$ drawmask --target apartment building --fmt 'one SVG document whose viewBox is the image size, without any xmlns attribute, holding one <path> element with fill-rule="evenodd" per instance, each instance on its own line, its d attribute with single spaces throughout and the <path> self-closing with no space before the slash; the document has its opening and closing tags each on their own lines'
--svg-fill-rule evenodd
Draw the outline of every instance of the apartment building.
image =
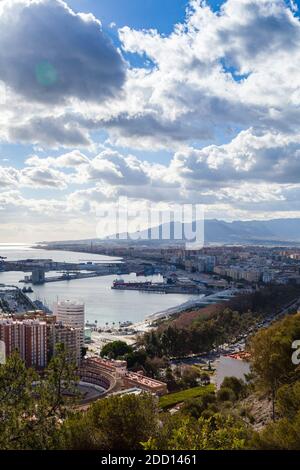
<svg viewBox="0 0 300 470">
<path fill-rule="evenodd" d="M 10 356 L 14 351 L 18 351 L 21 357 L 24 361 L 27 367 L 33 367 L 37 369 L 42 369 L 47 366 L 47 326 L 46 322 L 35 320 L 24 320 L 20 321 L 9 319 L 0 319 L 0 340 L 4 342 L 5 346 L 5 353 L 6 357 Z"/>
<path fill-rule="evenodd" d="M 70 361 L 74 362 L 78 367 L 81 361 L 81 329 L 79 328 L 66 327 L 61 323 L 55 323 L 51 324 L 48 324 L 48 358 L 55 356 L 57 345 L 62 344 L 69 357 Z"/>
<path fill-rule="evenodd" d="M 83 303 L 76 301 L 65 300 L 57 303 L 54 308 L 54 312 L 56 316 L 57 322 L 61 324 L 66 327 L 78 329 L 80 330 L 80 347 L 83 348 L 84 344 L 84 337 L 85 315 L 85 308 Z"/>
</svg>

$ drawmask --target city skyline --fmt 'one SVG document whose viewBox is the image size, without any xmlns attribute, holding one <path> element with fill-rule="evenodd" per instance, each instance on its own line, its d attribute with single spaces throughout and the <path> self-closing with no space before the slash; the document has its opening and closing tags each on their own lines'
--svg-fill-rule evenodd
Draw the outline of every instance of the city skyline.
<svg viewBox="0 0 300 470">
<path fill-rule="evenodd" d="M 250 454 L 266 460 L 282 450 L 300 451 L 300 66 L 300 0 L 0 0 L 0 452 L 9 463 L 28 455 L 30 464 L 44 460 L 65 461 L 82 464 L 138 466 L 164 464 L 194 466 L 221 450 L 221 460 L 238 454 L 243 462 Z"/>
<path fill-rule="evenodd" d="M 3 0 L 0 4 L 0 89 L 1 115 L 0 138 L 0 187 L 1 243 L 95 238 L 99 215 L 110 208 L 122 197 L 128 198 L 133 211 L 147 209 L 149 203 L 163 210 L 171 204 L 202 204 L 208 219 L 234 220 L 267 219 L 300 217 L 298 173 L 300 169 L 299 110 L 299 47 L 300 43 L 299 2 L 285 0 L 170 1 L 104 0 L 100 2 L 93 0 Z"/>
</svg>

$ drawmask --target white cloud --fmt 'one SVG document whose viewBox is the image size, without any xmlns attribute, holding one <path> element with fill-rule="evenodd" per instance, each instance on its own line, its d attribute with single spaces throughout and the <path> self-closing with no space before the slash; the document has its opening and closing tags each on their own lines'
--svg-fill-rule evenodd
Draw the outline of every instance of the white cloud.
<svg viewBox="0 0 300 470">
<path fill-rule="evenodd" d="M 229 129 L 255 127 L 264 129 L 269 128 L 280 131 L 299 132 L 299 91 L 300 75 L 298 66 L 300 55 L 300 23 L 283 0 L 227 0 L 220 12 L 215 13 L 203 2 L 193 1 L 186 22 L 176 27 L 173 33 L 168 36 L 160 35 L 156 30 L 136 31 L 126 27 L 118 31 L 125 51 L 145 55 L 155 64 L 152 70 L 146 69 L 131 72 L 126 87 L 129 102 L 136 104 L 116 113 L 106 124 L 117 142 L 139 147 L 148 146 L 173 146 L 184 141 L 212 139 L 216 133 L 225 132 Z"/>
<path fill-rule="evenodd" d="M 50 188 L 65 189 L 67 186 L 66 177 L 64 173 L 52 169 L 32 167 L 23 169 L 20 173 L 20 180 L 22 186 L 27 186 L 37 188 Z"/>
<path fill-rule="evenodd" d="M 76 14 L 58 0 L 39 0 L 24 9 L 24 1 L 18 0 L 0 14 L 5 27 L 10 11 L 16 10 L 16 18 L 0 35 L 0 44 L 8 40 L 18 21 L 22 27 L 12 42 L 12 47 L 1 47 L 0 62 L 6 60 L 11 66 L 3 68 L 9 76 L 6 80 L 8 87 L 0 136 L 9 140 L 59 147 L 90 146 L 90 132 L 103 128 L 109 131 L 111 142 L 135 148 L 178 148 L 196 142 L 205 143 L 221 133 L 233 136 L 242 128 L 270 129 L 282 132 L 295 133 L 299 132 L 300 74 L 298 65 L 300 57 L 300 24 L 294 13 L 283 0 L 226 0 L 220 12 L 214 12 L 201 1 L 192 1 L 186 21 L 176 27 L 170 35 L 161 35 L 155 30 L 138 31 L 125 27 L 119 30 L 124 52 L 142 54 L 153 63 L 153 67 L 129 68 L 125 74 L 124 61 L 105 36 L 98 21 L 91 15 Z M 65 69 L 66 82 L 43 89 L 27 80 L 27 73 L 19 73 L 23 63 L 14 59 L 14 53 L 19 59 L 24 42 L 27 50 L 33 50 L 31 58 L 23 62 L 32 70 L 32 62 L 40 56 L 39 48 L 47 41 L 46 48 Z M 47 17 L 50 29 L 44 28 L 42 40 L 36 42 L 32 49 L 22 40 L 23 28 L 34 15 L 27 15 L 28 11 L 36 13 L 37 19 L 30 29 L 29 41 L 40 36 L 43 18 Z M 50 109 L 44 106 L 44 100 L 55 99 L 55 106 Z M 37 94 L 38 102 L 28 102 L 27 87 L 30 94 Z M 114 90 L 104 95 L 96 87 L 107 86 Z M 83 38 L 77 49 L 72 46 L 79 36 Z M 61 30 L 68 30 L 68 35 L 62 34 Z M 20 85 L 16 80 L 23 76 Z M 68 98 L 68 108 L 63 102 Z M 18 91 L 17 98 L 12 90 Z"/>
<path fill-rule="evenodd" d="M 4 167 L 0 166 L 0 191 L 9 187 L 16 187 L 18 184 L 19 179 L 19 175 L 18 171 L 14 168 L 10 167 Z"/>
<path fill-rule="evenodd" d="M 81 165 L 88 164 L 90 162 L 89 158 L 82 153 L 78 150 L 73 150 L 73 151 L 63 154 L 58 157 L 53 157 L 41 158 L 35 155 L 28 158 L 25 163 L 26 165 L 31 166 L 40 167 L 38 166 L 45 167 L 70 168 L 73 168 Z"/>
<path fill-rule="evenodd" d="M 83 108 L 92 109 L 94 104 L 103 106 L 121 95 L 126 76 L 126 65 L 120 53 L 102 29 L 100 21 L 91 14 L 74 13 L 63 0 L 0 0 L 0 99 L 1 105 L 0 128 L 0 139 L 7 141 L 36 144 L 55 148 L 59 147 L 90 146 L 91 142 L 87 126 L 80 123 L 81 119 L 91 115 L 84 115 Z"/>
<path fill-rule="evenodd" d="M 101 24 L 92 14 L 75 14 L 62 0 L 41 0 L 37 1 L 17 0 L 13 2 L 3 0 L 0 12 L 0 78 L 9 87 L 26 99 L 46 103 L 60 103 L 71 97 L 87 101 L 99 101 L 115 95 L 120 89 L 123 84 L 125 76 L 123 59 L 102 31 Z"/>
<path fill-rule="evenodd" d="M 134 30 L 126 27 L 119 30 L 123 52 L 141 55 L 147 65 L 137 68 L 131 67 L 102 31 L 100 21 L 91 15 L 76 14 L 60 0 L 5 0 L 0 3 L 0 141 L 25 142 L 36 146 L 35 154 L 28 157 L 23 166 L 13 169 L 11 163 L 0 166 L 1 215 L 28 213 L 29 218 L 36 214 L 60 219 L 63 214 L 67 222 L 86 220 L 124 195 L 128 197 L 133 207 L 141 207 L 149 201 L 154 203 L 185 202 L 203 203 L 207 210 L 207 217 L 236 218 L 270 217 L 299 214 L 300 173 L 300 23 L 293 6 L 289 8 L 284 0 L 227 0 L 219 12 L 213 12 L 204 2 L 192 1 L 185 22 L 176 26 L 171 34 L 163 35 L 155 30 Z M 136 148 L 149 150 L 166 149 L 173 153 L 171 160 L 158 164 L 136 156 Z M 48 203 L 41 196 L 43 187 L 57 190 L 57 196 Z M 92 137 L 101 128 L 109 134 L 106 142 L 94 143 Z M 70 147 L 57 156 L 49 148 Z"/>
<path fill-rule="evenodd" d="M 41 116 L 39 117 L 32 117 L 28 119 L 21 120 L 21 124 L 14 116 L 13 123 L 9 126 L 7 139 L 13 142 L 36 144 L 42 143 L 44 145 L 55 148 L 60 147 L 88 146 L 92 144 L 87 131 L 81 127 L 78 123 L 70 121 L 65 116 Z"/>
<path fill-rule="evenodd" d="M 225 184 L 238 184 L 242 181 L 261 181 L 275 183 L 295 183 L 299 181 L 300 163 L 300 140 L 298 135 L 288 135 L 276 132 L 258 132 L 252 129 L 244 130 L 228 144 L 208 146 L 200 150 L 190 149 L 176 153 L 174 159 L 171 163 L 171 168 L 187 180 L 189 185 L 221 186 Z"/>
<path fill-rule="evenodd" d="M 143 161 L 132 155 L 123 155 L 119 152 L 108 148 L 94 156 L 87 156 L 78 150 L 55 157 L 45 157 L 31 156 L 26 160 L 24 168 L 17 171 L 4 167 L 6 185 L 15 183 L 20 187 L 42 188 L 46 187 L 71 190 L 70 201 L 76 201 L 77 210 L 81 206 L 80 197 L 86 206 L 89 201 L 93 203 L 91 207 L 125 196 L 132 200 L 151 201 L 157 203 L 161 201 L 216 205 L 225 201 L 233 206 L 242 203 L 246 211 L 246 206 L 257 209 L 268 202 L 271 211 L 277 209 L 277 203 L 288 210 L 287 204 L 283 204 L 291 197 L 295 200 L 294 194 L 298 187 L 298 176 L 300 169 L 300 138 L 296 136 L 274 132 L 261 133 L 250 129 L 242 132 L 228 144 L 207 146 L 202 149 L 189 148 L 175 153 L 170 163 L 165 165 Z M 73 193 L 75 187 L 84 186 L 84 189 L 77 189 Z"/>
</svg>

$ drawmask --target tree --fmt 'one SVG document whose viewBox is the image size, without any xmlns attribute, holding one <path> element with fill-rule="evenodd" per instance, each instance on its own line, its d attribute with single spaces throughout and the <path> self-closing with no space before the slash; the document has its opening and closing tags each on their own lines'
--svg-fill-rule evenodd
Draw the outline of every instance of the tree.
<svg viewBox="0 0 300 470">
<path fill-rule="evenodd" d="M 234 392 L 231 388 L 225 387 L 224 386 L 220 388 L 217 393 L 217 399 L 222 402 L 226 401 L 230 401 L 232 402 L 236 401 L 237 398 Z"/>
<path fill-rule="evenodd" d="M 194 387 L 197 386 L 198 382 L 200 378 L 200 370 L 193 366 L 185 366 L 182 371 L 181 376 L 181 381 L 184 388 Z"/>
<path fill-rule="evenodd" d="M 217 412 L 217 408 L 215 404 L 216 402 L 216 397 L 214 393 L 209 393 L 197 398 L 191 399 L 185 402 L 181 410 L 182 414 L 187 415 L 196 419 L 199 419 L 203 412 L 206 412 L 207 410 Z"/>
<path fill-rule="evenodd" d="M 200 376 L 200 380 L 203 385 L 209 385 L 210 383 L 210 375 L 208 373 L 202 372 L 201 372 Z"/>
<path fill-rule="evenodd" d="M 165 376 L 165 380 L 167 384 L 167 387 L 169 391 L 174 391 L 178 389 L 176 379 L 172 371 L 171 367 L 169 367 L 166 369 Z"/>
<path fill-rule="evenodd" d="M 177 417 L 173 420 L 171 419 L 165 429 L 162 429 L 158 437 L 150 438 L 144 445 L 145 450 L 237 450 L 244 449 L 249 437 L 249 432 L 243 423 L 231 417 L 222 416 L 221 414 L 216 414 L 208 418 L 200 417 L 197 421 L 187 417 Z"/>
<path fill-rule="evenodd" d="M 28 418 L 34 414 L 34 405 L 32 396 L 33 392 L 32 384 L 38 377 L 33 370 L 27 370 L 24 363 L 20 358 L 18 354 L 15 353 L 8 358 L 6 364 L 0 366 L 0 407 L 1 411 L 0 424 L 0 449 L 16 449 L 25 448 L 25 440 L 29 423 Z"/>
<path fill-rule="evenodd" d="M 45 401 L 51 412 L 57 414 L 58 418 L 64 418 L 67 414 L 67 408 L 70 404 L 71 400 L 75 401 L 78 396 L 77 385 L 79 379 L 76 373 L 76 365 L 70 360 L 70 356 L 61 343 L 56 348 L 56 352 L 49 364 L 45 372 L 44 379 L 40 383 L 39 394 Z M 73 398 L 67 398 L 71 396 Z"/>
<path fill-rule="evenodd" d="M 167 367 L 168 365 L 168 360 L 165 358 L 156 357 L 152 358 L 147 357 L 144 365 L 147 373 L 148 374 L 152 377 L 159 379 L 161 378 L 161 370 Z"/>
<path fill-rule="evenodd" d="M 50 363 L 43 378 L 34 371 L 27 368 L 17 352 L 8 358 L 6 364 L 0 366 L 0 450 L 54 449 L 60 444 L 60 422 L 68 415 L 68 404 L 70 400 L 65 394 L 66 390 L 73 391 L 77 379 L 72 366 L 65 351 L 59 349 L 56 355 Z"/>
<path fill-rule="evenodd" d="M 66 421 L 64 425 L 65 447 L 69 449 L 83 450 L 84 449 L 110 450 L 134 450 L 143 448 L 141 443 L 157 433 L 159 424 L 157 406 L 156 400 L 150 395 L 145 393 L 139 396 L 134 395 L 114 396 L 98 401 L 92 405 L 85 415 L 79 414 L 75 415 Z"/>
<path fill-rule="evenodd" d="M 243 380 L 237 378 L 233 376 L 234 377 L 225 377 L 221 385 L 221 389 L 225 388 L 228 389 L 232 390 L 236 398 L 240 398 L 245 395 L 246 389 L 246 385 L 243 381 Z"/>
<path fill-rule="evenodd" d="M 107 344 L 102 348 L 101 353 L 100 353 L 102 357 L 107 357 L 110 359 L 116 359 L 122 357 L 126 354 L 129 354 L 133 352 L 133 348 L 126 343 L 118 340 L 119 341 L 114 341 Z"/>
<path fill-rule="evenodd" d="M 252 448 L 262 450 L 300 450 L 300 411 L 299 411 L 292 420 L 285 418 L 280 419 L 276 422 L 269 423 L 260 433 L 255 434 L 250 444 Z"/>
<path fill-rule="evenodd" d="M 130 352 L 125 355 L 125 360 L 126 358 L 128 368 L 135 368 L 133 367 L 139 368 L 144 367 L 145 363 L 147 359 L 147 355 L 145 351 L 140 349 L 135 351 Z"/>
<path fill-rule="evenodd" d="M 296 368 L 291 359 L 292 353 L 292 344 L 294 340 L 300 338 L 300 314 L 296 314 L 278 322 L 266 329 L 261 330 L 255 335 L 250 344 L 251 362 L 251 368 L 258 386 L 267 392 L 271 393 L 273 408 L 273 419 L 275 419 L 275 405 L 276 393 L 279 387 L 285 383 L 289 382 L 294 373 Z"/>
<path fill-rule="evenodd" d="M 280 416 L 290 418 L 288 419 L 293 419 L 300 410 L 300 381 L 297 381 L 293 384 L 287 384 L 279 388 L 277 395 L 277 406 Z"/>
</svg>

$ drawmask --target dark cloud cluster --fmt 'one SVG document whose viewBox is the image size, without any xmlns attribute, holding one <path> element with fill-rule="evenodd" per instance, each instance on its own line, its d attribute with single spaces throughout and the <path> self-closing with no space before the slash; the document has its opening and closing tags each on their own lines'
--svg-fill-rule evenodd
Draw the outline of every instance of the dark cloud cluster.
<svg viewBox="0 0 300 470">
<path fill-rule="evenodd" d="M 14 2 L 8 2 L 0 16 L 0 78 L 17 93 L 28 99 L 47 104 L 60 104 L 69 98 L 77 98 L 81 100 L 100 102 L 115 95 L 123 85 L 125 78 L 125 66 L 121 55 L 101 29 L 101 24 L 91 15 L 84 15 L 76 14 L 69 9 L 65 3 L 60 0 L 44 0 L 36 2 L 29 2 L 25 0 Z"/>
<path fill-rule="evenodd" d="M 78 123 L 70 121 L 64 115 L 59 117 L 48 116 L 44 117 L 33 117 L 20 124 L 18 123 L 10 127 L 8 131 L 10 140 L 15 142 L 42 143 L 50 147 L 63 146 L 65 147 L 84 146 L 90 145 L 91 142 L 89 138 L 86 130 L 81 127 Z"/>
</svg>

